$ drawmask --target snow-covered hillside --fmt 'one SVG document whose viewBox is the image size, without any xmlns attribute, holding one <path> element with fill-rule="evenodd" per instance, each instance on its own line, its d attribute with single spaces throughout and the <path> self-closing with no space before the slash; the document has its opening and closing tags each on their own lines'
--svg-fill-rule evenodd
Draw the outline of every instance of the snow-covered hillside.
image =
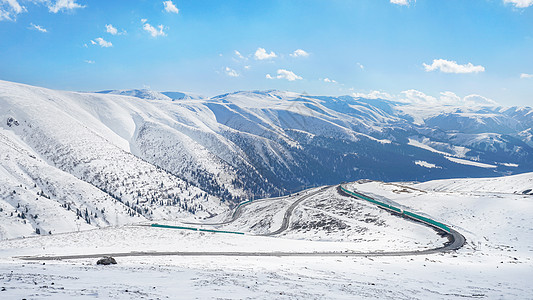
<svg viewBox="0 0 533 300">
<path fill-rule="evenodd" d="M 414 187 L 426 190 L 449 192 L 475 192 L 498 193 L 503 193 L 523 195 L 533 195 L 533 173 L 525 173 L 523 174 L 492 178 L 460 179 L 462 178 L 456 179 L 438 180 L 415 184 L 411 185 Z"/>
<path fill-rule="evenodd" d="M 211 216 L 226 210 L 227 206 L 222 204 L 219 199 L 131 153 L 130 145 L 135 129 L 135 121 L 129 113 L 140 112 L 142 107 L 133 109 L 126 101 L 144 102 L 138 99 L 106 95 L 111 101 L 93 95 L 51 91 L 22 85 L 0 82 L 0 117 L 3 121 L 0 127 L 0 196 L 1 239 L 33 234 L 46 234 L 128 223 L 149 219 L 174 218 L 178 216 Z"/>
<path fill-rule="evenodd" d="M 533 116 L 531 108 L 506 108 L 484 105 L 458 107 L 428 105 L 349 97 L 322 97 L 275 91 L 236 92 L 209 98 L 178 92 L 156 92 L 148 90 L 108 91 L 97 93 L 82 93 L 59 91 L 0 81 L 0 145 L 2 152 L 0 187 L 4 217 L 17 226 L 25 229 L 17 233 L 69 231 L 73 229 L 191 215 L 207 217 L 226 212 L 234 204 L 248 198 L 284 194 L 315 185 L 332 184 L 364 178 L 383 180 L 424 180 L 438 178 L 494 176 L 533 171 L 533 151 L 530 134 Z M 60 211 L 66 209 L 70 224 L 52 226 L 39 207 L 39 197 L 45 198 Z M 27 213 L 38 218 L 30 220 L 26 218 Z M 50 212 L 51 217 L 64 212 Z"/>
<path fill-rule="evenodd" d="M 380 200 L 395 202 L 411 211 L 429 216 L 454 228 L 466 237 L 466 245 L 457 251 L 434 253 L 414 253 L 410 252 L 438 246 L 443 240 L 436 232 L 419 223 L 413 222 L 377 208 L 368 202 L 339 195 L 333 187 L 308 190 L 286 197 L 258 200 L 248 205 L 234 222 L 224 224 L 222 228 L 243 230 L 247 235 L 215 233 L 143 226 L 128 226 L 4 241 L 0 246 L 0 285 L 4 296 L 14 298 L 95 298 L 124 299 L 153 298 L 248 299 L 436 299 L 529 299 L 533 291 L 530 281 L 533 274 L 531 237 L 533 203 L 530 195 L 492 193 L 486 192 L 494 183 L 489 179 L 471 180 L 476 186 L 471 192 L 453 192 L 462 189 L 462 183 L 448 179 L 446 191 L 434 191 L 419 184 L 387 183 L 366 180 L 345 185 L 350 188 L 371 195 Z M 282 222 L 282 214 L 305 195 L 312 195 L 295 207 L 287 230 L 275 236 L 253 236 L 277 228 Z M 115 253 L 118 265 L 98 266 L 95 261 L 105 253 Z M 526 184 L 533 174 L 523 174 L 523 180 L 513 176 L 499 179 L 501 186 L 518 180 Z M 427 187 L 444 185 L 444 181 L 424 183 Z M 391 256 L 382 256 L 383 252 L 408 251 Z M 28 255 L 35 260 L 22 260 Z"/>
</svg>

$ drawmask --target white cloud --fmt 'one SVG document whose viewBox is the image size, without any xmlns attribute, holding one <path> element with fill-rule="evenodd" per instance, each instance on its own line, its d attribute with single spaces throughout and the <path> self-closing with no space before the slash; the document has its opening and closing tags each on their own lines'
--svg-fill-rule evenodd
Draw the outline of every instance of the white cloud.
<svg viewBox="0 0 533 300">
<path fill-rule="evenodd" d="M 286 79 L 289 81 L 301 80 L 303 78 L 290 71 L 283 69 L 279 69 L 277 72 L 278 74 L 277 78 L 280 79 Z"/>
<path fill-rule="evenodd" d="M 107 24 L 105 25 L 106 29 L 106 32 L 111 34 L 112 35 L 124 35 L 128 33 L 124 30 L 123 30 L 119 32 L 118 29 L 111 24 Z"/>
<path fill-rule="evenodd" d="M 16 16 L 21 13 L 26 11 L 26 9 L 23 5 L 22 7 L 17 0 L 2 0 L 0 4 L 0 21 L 5 20 L 15 20 Z"/>
<path fill-rule="evenodd" d="M 456 61 L 450 61 L 443 59 L 435 59 L 431 65 L 423 63 L 426 71 L 427 72 L 433 71 L 438 69 L 442 72 L 447 73 L 473 73 L 484 72 L 485 68 L 481 65 L 475 66 L 471 63 L 463 65 L 459 65 Z"/>
<path fill-rule="evenodd" d="M 147 19 L 141 19 L 141 21 L 143 24 L 147 22 Z"/>
<path fill-rule="evenodd" d="M 278 76 L 274 77 L 269 74 L 266 75 L 266 78 L 269 79 L 275 79 L 273 78 L 281 79 L 285 79 L 289 81 L 301 80 L 303 78 L 295 74 L 294 72 L 283 69 L 278 69 L 277 72 Z"/>
<path fill-rule="evenodd" d="M 473 106 L 486 105 L 492 106 L 498 104 L 493 100 L 480 95 L 474 94 L 468 95 L 461 99 L 462 98 L 454 93 L 449 91 L 441 92 L 439 98 L 434 97 L 417 90 L 412 89 L 399 93 L 402 95 L 394 97 L 398 101 L 406 102 L 414 104 L 435 105 L 439 104 L 442 105 Z"/>
<path fill-rule="evenodd" d="M 375 90 L 368 93 L 362 93 L 356 92 L 352 93 L 352 96 L 357 98 L 374 99 L 378 99 L 393 100 L 394 98 L 393 96 L 388 93 L 380 91 L 375 91 Z"/>
<path fill-rule="evenodd" d="M 390 4 L 391 3 L 399 5 L 404 5 L 402 6 L 410 5 L 408 4 L 412 1 L 410 0 L 390 0 Z"/>
<path fill-rule="evenodd" d="M 258 48 L 255 53 L 254 55 L 256 60 L 264 60 L 274 58 L 278 57 L 277 56 L 272 50 L 269 54 L 264 48 Z"/>
<path fill-rule="evenodd" d="M 97 38 L 93 41 L 92 39 L 91 42 L 94 45 L 98 44 L 99 45 L 102 47 L 106 48 L 108 47 L 112 47 L 112 43 L 104 40 L 104 39 L 100 37 L 98 38 Z"/>
<path fill-rule="evenodd" d="M 6 10 L 3 9 L 5 8 L 0 8 L 0 21 L 7 20 L 12 20 L 10 16 L 10 13 Z"/>
<path fill-rule="evenodd" d="M 526 8 L 533 5 L 533 0 L 504 0 L 504 3 L 510 3 L 516 7 L 519 8 Z"/>
<path fill-rule="evenodd" d="M 291 55 L 290 53 L 290 56 L 295 57 L 308 57 L 309 55 L 309 53 L 301 49 L 299 49 L 295 50 Z"/>
<path fill-rule="evenodd" d="M 83 61 L 88 64 L 94 64 L 95 62 L 96 61 L 88 60 Z"/>
<path fill-rule="evenodd" d="M 151 34 L 152 37 L 165 36 L 166 36 L 166 33 L 162 30 L 164 30 L 164 26 L 162 25 L 157 26 L 158 29 L 157 29 L 148 23 L 146 23 L 146 19 L 141 20 L 143 21 L 144 25 L 143 24 L 143 29 Z"/>
<path fill-rule="evenodd" d="M 82 8 L 86 7 L 75 2 L 78 0 L 57 0 L 55 3 L 51 2 L 48 6 L 50 12 L 57 13 L 60 11 L 64 10 L 64 11 L 77 9 L 78 8 Z"/>
<path fill-rule="evenodd" d="M 522 73 L 520 76 L 521 79 L 526 79 L 533 78 L 533 74 Z"/>
<path fill-rule="evenodd" d="M 497 105 L 497 103 L 493 100 L 480 95 L 474 94 L 466 96 L 463 100 L 465 105 L 471 106 L 482 105 Z"/>
<path fill-rule="evenodd" d="M 324 78 L 323 81 L 329 83 L 337 83 L 335 80 L 327 78 Z"/>
<path fill-rule="evenodd" d="M 32 29 L 37 30 L 41 32 L 46 33 L 47 31 L 48 30 L 39 25 L 36 25 L 32 23 L 30 23 L 30 27 L 28 28 Z"/>
<path fill-rule="evenodd" d="M 245 67 L 244 65 L 244 69 L 248 70 L 252 67 L 250 65 L 246 65 Z"/>
<path fill-rule="evenodd" d="M 365 69 L 364 65 L 360 64 L 362 63 L 357 62 L 357 64 L 361 70 L 364 70 Z"/>
<path fill-rule="evenodd" d="M 174 5 L 172 1 L 165 1 L 163 2 L 165 10 L 166 11 L 170 13 L 174 13 L 178 14 L 179 13 L 179 9 Z"/>
<path fill-rule="evenodd" d="M 435 97 L 427 95 L 424 93 L 420 91 L 412 89 L 404 91 L 400 93 L 404 99 L 411 103 L 437 103 L 437 99 Z"/>
<path fill-rule="evenodd" d="M 462 99 L 454 93 L 449 91 L 445 91 L 447 92 L 441 92 L 440 95 L 440 103 L 449 104 L 457 104 L 461 103 Z"/>
<path fill-rule="evenodd" d="M 238 50 L 234 50 L 235 57 L 236 55 L 239 59 L 244 60 L 248 60 L 248 58 L 244 57 Z"/>
<path fill-rule="evenodd" d="M 372 91 L 369 93 L 353 93 L 352 97 L 359 97 L 367 99 L 382 99 L 395 101 L 419 105 L 444 105 L 467 106 L 471 106 L 488 105 L 492 106 L 497 104 L 494 100 L 475 94 L 468 95 L 463 98 L 460 97 L 454 93 L 449 91 L 441 92 L 438 98 L 426 94 L 418 90 L 410 89 L 411 90 L 402 91 L 399 95 L 394 95 L 380 91 Z"/>
<path fill-rule="evenodd" d="M 112 24 L 107 24 L 105 25 L 106 29 L 106 33 L 107 32 L 113 35 L 117 35 L 118 33 L 117 27 L 116 29 Z"/>
<path fill-rule="evenodd" d="M 238 77 L 241 75 L 238 72 L 233 69 L 232 69 L 228 67 L 226 67 L 225 70 L 225 72 L 228 76 L 233 77 Z"/>
</svg>

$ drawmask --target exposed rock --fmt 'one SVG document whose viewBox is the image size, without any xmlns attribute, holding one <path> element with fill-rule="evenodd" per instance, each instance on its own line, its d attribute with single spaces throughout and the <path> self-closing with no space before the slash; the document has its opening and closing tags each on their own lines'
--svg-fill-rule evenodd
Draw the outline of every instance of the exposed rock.
<svg viewBox="0 0 533 300">
<path fill-rule="evenodd" d="M 112 257 L 108 256 L 104 256 L 104 257 L 100 259 L 97 261 L 97 265 L 104 265 L 117 264 L 116 260 Z"/>
</svg>

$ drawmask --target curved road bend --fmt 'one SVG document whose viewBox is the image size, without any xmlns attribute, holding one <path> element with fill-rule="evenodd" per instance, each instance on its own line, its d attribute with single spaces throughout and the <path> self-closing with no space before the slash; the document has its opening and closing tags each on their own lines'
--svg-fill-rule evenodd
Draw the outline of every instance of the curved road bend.
<svg viewBox="0 0 533 300">
<path fill-rule="evenodd" d="M 225 251 L 217 252 L 206 252 L 192 251 L 188 252 L 178 251 L 156 252 L 157 251 L 137 252 L 126 252 L 74 255 L 52 256 L 21 256 L 16 258 L 24 260 L 43 261 L 73 259 L 80 259 L 99 258 L 103 256 L 124 257 L 155 256 L 215 256 L 238 257 L 348 257 L 370 257 L 393 256 L 407 256 L 424 255 L 440 253 L 457 250 L 463 246 L 465 242 L 465 237 L 458 232 L 450 228 L 450 233 L 445 232 L 429 224 L 418 222 L 432 228 L 442 233 L 448 238 L 448 242 L 441 247 L 431 249 L 414 251 L 378 252 L 380 251 L 370 252 L 346 252 L 336 251 L 322 252 L 245 252 L 241 251 L 235 252 L 229 252 Z M 288 224 L 293 211 L 297 205 L 312 196 L 330 187 L 329 186 L 321 189 L 310 194 L 303 196 L 292 204 L 285 213 L 284 219 L 281 228 L 272 233 L 266 234 L 268 236 L 280 233 L 288 228 Z"/>
<path fill-rule="evenodd" d="M 307 195 L 301 197 L 290 205 L 285 213 L 281 227 L 277 230 L 273 232 L 264 234 L 259 234 L 259 236 L 271 236 L 282 232 L 288 229 L 289 221 L 291 215 L 296 206 L 297 206 L 302 202 L 312 196 L 332 186 L 325 186 L 318 190 Z M 267 199 L 260 199 L 248 202 L 238 206 L 233 213 L 231 219 L 222 222 L 214 223 L 204 223 L 184 222 L 184 224 L 195 225 L 225 225 L 233 222 L 239 218 L 242 214 L 243 208 L 251 204 L 254 204 L 259 202 L 270 201 L 284 200 L 289 196 L 284 196 L 280 197 Z"/>
<path fill-rule="evenodd" d="M 390 210 L 380 207 L 381 208 L 391 213 L 392 215 L 403 218 L 412 222 L 415 222 L 429 227 L 435 230 L 440 234 L 447 238 L 448 238 L 448 242 L 442 247 L 420 251 L 426 254 L 441 252 L 456 250 L 460 249 L 464 245 L 466 241 L 463 235 L 448 226 L 451 232 L 447 232 L 440 228 L 432 224 L 422 222 L 416 219 L 411 218 L 405 215 L 401 215 Z M 360 200 L 359 198 L 342 191 L 339 184 L 337 191 L 340 195 L 351 197 Z"/>
<path fill-rule="evenodd" d="M 311 197 L 331 187 L 332 186 L 325 186 L 320 189 L 309 194 L 305 195 L 301 197 L 290 205 L 286 211 L 284 215 L 281 227 L 277 230 L 273 232 L 262 234 L 258 234 L 258 236 L 271 236 L 276 235 L 288 229 L 289 225 L 290 217 L 291 217 L 294 210 L 299 204 Z"/>
</svg>

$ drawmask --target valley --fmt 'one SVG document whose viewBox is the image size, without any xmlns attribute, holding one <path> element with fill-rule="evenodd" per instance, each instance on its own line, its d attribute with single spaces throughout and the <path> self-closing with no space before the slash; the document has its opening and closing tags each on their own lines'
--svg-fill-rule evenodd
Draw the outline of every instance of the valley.
<svg viewBox="0 0 533 300">
<path fill-rule="evenodd" d="M 164 299 L 179 295 L 192 298 L 252 298 L 256 299 L 335 298 L 425 299 L 526 297 L 533 292 L 527 280 L 533 272 L 531 238 L 533 203 L 532 147 L 526 128 L 531 125 L 532 109 L 477 105 L 465 107 L 438 107 L 350 97 L 322 97 L 275 91 L 233 93 L 208 98 L 184 93 L 159 93 L 145 90 L 92 93 L 65 92 L 0 81 L 0 293 L 10 298 L 57 298 Z M 119 264 L 105 267 L 94 265 L 97 258 L 107 255 L 114 256 Z M 464 132 L 461 126 L 444 128 L 438 119 L 444 117 L 446 124 L 472 122 Z M 445 179 L 457 173 L 471 178 Z M 172 284 L 158 280 L 166 277 Z"/>
<path fill-rule="evenodd" d="M 533 149 L 526 132 L 532 125 L 533 109 L 525 107 L 502 107 L 480 103 L 459 107 L 448 104 L 438 107 L 428 103 L 407 103 L 350 97 L 327 97 L 275 91 L 236 92 L 208 98 L 184 93 L 160 93 L 148 90 L 81 93 L 58 91 L 0 81 L 0 160 L 1 164 L 0 201 L 0 238 L 6 238 L 64 232 L 162 219 L 187 218 L 191 221 L 223 215 L 239 203 L 250 199 L 286 195 L 310 187 L 363 179 L 391 181 L 421 181 L 453 177 L 455 173 L 467 177 L 494 177 L 533 171 Z M 445 117 L 447 124 L 461 123 L 467 127 L 445 127 L 436 121 Z"/>
</svg>

